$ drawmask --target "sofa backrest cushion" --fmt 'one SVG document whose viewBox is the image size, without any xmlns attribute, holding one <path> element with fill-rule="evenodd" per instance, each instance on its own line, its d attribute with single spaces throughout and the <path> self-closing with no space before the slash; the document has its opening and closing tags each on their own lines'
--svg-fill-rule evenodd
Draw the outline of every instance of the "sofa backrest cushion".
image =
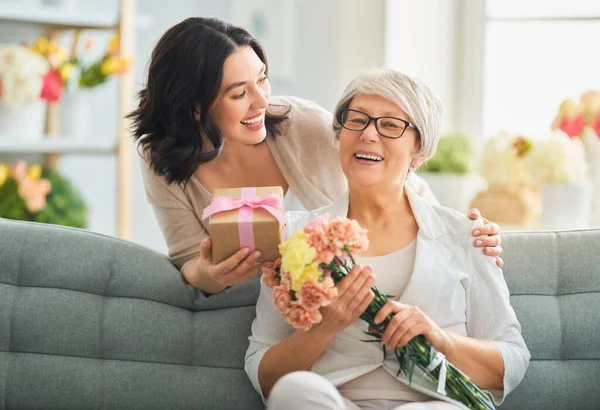
<svg viewBox="0 0 600 410">
<path fill-rule="evenodd" d="M 0 219 L 0 398 L 0 408 L 144 408 L 260 409 L 263 404 L 247 379 L 243 367 L 258 288 L 257 280 L 208 298 L 182 281 L 179 273 L 165 256 L 125 241 L 80 230 Z"/>
<path fill-rule="evenodd" d="M 538 409 L 551 410 L 600 408 L 600 230 L 584 230 L 582 231 L 508 233 L 503 235 L 503 245 L 505 252 L 504 274 L 511 294 L 511 302 L 521 323 L 523 335 L 532 356 L 529 368 L 522 383 L 508 396 L 501 409 Z"/>
</svg>

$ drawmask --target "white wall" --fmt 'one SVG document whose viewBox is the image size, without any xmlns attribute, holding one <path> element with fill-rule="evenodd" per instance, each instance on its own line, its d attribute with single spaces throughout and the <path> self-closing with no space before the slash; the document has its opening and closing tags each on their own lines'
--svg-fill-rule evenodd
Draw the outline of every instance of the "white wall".
<svg viewBox="0 0 600 410">
<path fill-rule="evenodd" d="M 444 112 L 442 130 L 444 132 L 456 130 L 456 108 L 454 104 L 456 100 L 458 91 L 457 86 L 457 22 L 458 0 L 387 0 L 385 32 L 385 65 L 389 67 L 419 78 L 429 86 L 442 100 L 444 104 Z"/>
</svg>

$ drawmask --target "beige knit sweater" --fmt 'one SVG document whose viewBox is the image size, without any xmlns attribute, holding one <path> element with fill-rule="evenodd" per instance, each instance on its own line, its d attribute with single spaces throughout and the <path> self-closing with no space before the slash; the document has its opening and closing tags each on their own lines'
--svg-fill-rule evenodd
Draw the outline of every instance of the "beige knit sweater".
<svg viewBox="0 0 600 410">
<path fill-rule="evenodd" d="M 340 197 L 347 189 L 346 180 L 339 164 L 338 153 L 332 128 L 332 114 L 312 102 L 293 97 L 272 97 L 272 104 L 283 104 L 291 106 L 290 118 L 282 124 L 281 134 L 275 138 L 268 136 L 266 141 L 275 160 L 292 191 L 307 210 L 313 210 L 330 204 Z M 141 167 L 147 200 L 152 206 L 168 247 L 168 254 L 174 264 L 180 268 L 187 262 L 199 257 L 200 242 L 208 236 L 208 220 L 201 220 L 202 211 L 211 202 L 211 195 L 194 176 L 184 187 L 177 184 L 168 185 L 165 180 L 152 172 L 145 159 L 141 158 Z M 409 179 L 409 183 L 413 190 L 435 203 L 437 202 L 426 183 L 414 173 Z"/>
</svg>

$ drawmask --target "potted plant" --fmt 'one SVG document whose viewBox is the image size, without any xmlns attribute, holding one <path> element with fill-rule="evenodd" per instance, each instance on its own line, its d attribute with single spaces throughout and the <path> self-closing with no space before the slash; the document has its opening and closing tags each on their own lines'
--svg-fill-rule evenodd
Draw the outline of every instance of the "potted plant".
<svg viewBox="0 0 600 410">
<path fill-rule="evenodd" d="M 525 163 L 526 159 L 530 155 L 533 144 L 532 140 L 524 136 L 502 131 L 495 137 L 488 140 L 484 148 L 480 166 L 480 173 L 487 183 L 487 188 L 478 193 L 470 205 L 479 209 L 488 218 L 498 223 L 516 227 L 523 227 L 537 222 L 541 214 L 541 204 L 539 196 L 539 190 L 530 176 Z"/>
<path fill-rule="evenodd" d="M 447 134 L 440 137 L 435 155 L 418 169 L 419 175 L 425 179 L 442 205 L 455 209 L 462 212 L 466 212 L 473 197 L 481 185 L 481 180 L 479 176 L 473 173 L 474 153 L 473 146 L 470 138 L 463 134 Z"/>
<path fill-rule="evenodd" d="M 106 49 L 102 51 L 98 58 L 93 58 L 95 41 L 91 38 L 85 41 L 82 54 L 77 52 L 81 32 L 77 31 L 75 36 L 72 53 L 68 61 L 74 66 L 74 72 L 72 78 L 67 84 L 67 91 L 61 105 L 60 113 L 62 133 L 65 137 L 80 139 L 84 139 L 89 135 L 91 117 L 90 116 L 92 93 L 99 89 L 112 77 L 123 74 L 128 71 L 132 60 L 120 57 L 120 50 L 119 37 L 115 34 L 109 39 Z"/>
<path fill-rule="evenodd" d="M 76 191 L 68 180 L 63 177 L 55 170 L 36 164 L 29 167 L 22 161 L 18 161 L 12 166 L 5 164 L 0 164 L 0 217 L 10 219 L 85 228 L 87 224 L 87 208 L 80 194 Z"/>
<path fill-rule="evenodd" d="M 589 168 L 589 173 L 592 186 L 592 213 L 591 222 L 595 225 L 600 225 L 600 91 L 589 90 L 581 95 L 578 103 L 571 99 L 567 99 L 562 102 L 552 125 L 552 129 L 560 129 L 573 139 L 580 139 L 585 146 L 585 153 Z"/>
<path fill-rule="evenodd" d="M 560 130 L 555 130 L 549 139 L 536 141 L 525 163 L 529 173 L 535 182 L 540 186 L 541 192 L 543 215 L 543 224 L 545 228 L 558 229 L 569 229 L 584 228 L 589 226 L 592 200 L 592 189 L 588 175 L 588 166 L 585 159 L 585 148 L 580 138 L 572 138 L 566 133 Z"/>
<path fill-rule="evenodd" d="M 44 135 L 46 107 L 46 102 L 55 102 L 60 98 L 64 83 L 60 73 L 60 55 L 53 50 L 47 50 L 46 55 L 42 55 L 32 48 L 22 44 L 0 45 L 0 137 L 38 139 Z"/>
</svg>

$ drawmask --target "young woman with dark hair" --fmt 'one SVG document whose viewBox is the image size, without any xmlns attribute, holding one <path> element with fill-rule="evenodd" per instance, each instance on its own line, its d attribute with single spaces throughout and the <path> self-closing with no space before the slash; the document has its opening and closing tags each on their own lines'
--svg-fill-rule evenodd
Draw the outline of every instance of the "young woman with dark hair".
<svg viewBox="0 0 600 410">
<path fill-rule="evenodd" d="M 245 247 L 225 261 L 214 265 L 211 258 L 211 243 L 206 222 L 201 219 L 202 212 L 210 202 L 212 189 L 251 186 L 282 186 L 285 193 L 284 202 L 286 210 L 312 210 L 328 205 L 340 197 L 346 190 L 346 181 L 337 159 L 337 150 L 330 113 L 314 103 L 293 97 L 271 97 L 266 54 L 256 39 L 244 29 L 214 18 L 189 18 L 169 29 L 161 38 L 152 53 L 146 85 L 139 95 L 139 107 L 129 115 L 133 122 L 133 135 L 139 146 L 142 159 L 142 172 L 148 200 L 152 205 L 167 243 L 170 257 L 188 283 L 208 293 L 215 293 L 260 274 L 261 265 L 256 264 L 261 250 L 250 253 Z M 502 264 L 499 231 L 497 224 L 487 223 L 472 234 L 477 237 L 475 244 Z M 408 181 L 415 191 L 432 202 L 437 201 L 425 182 L 413 174 Z M 476 210 L 472 214 L 473 220 L 479 216 Z"/>
</svg>

